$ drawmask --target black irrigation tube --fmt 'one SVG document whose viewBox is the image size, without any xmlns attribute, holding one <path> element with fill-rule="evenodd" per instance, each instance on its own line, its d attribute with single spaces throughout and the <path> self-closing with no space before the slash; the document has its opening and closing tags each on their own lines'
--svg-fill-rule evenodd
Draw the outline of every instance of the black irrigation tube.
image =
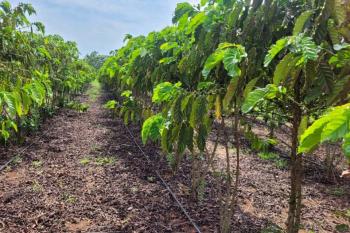
<svg viewBox="0 0 350 233">
<path fill-rule="evenodd" d="M 34 145 L 35 142 L 34 141 L 31 143 L 23 149 L 18 153 L 16 153 L 16 155 L 11 158 L 4 164 L 0 167 L 0 173 L 3 170 L 14 161 L 17 157 L 21 155 L 33 145 Z M 38 139 L 40 140 L 41 139 L 45 136 L 46 136 L 46 134 L 42 134 Z"/>
<path fill-rule="evenodd" d="M 197 233 L 201 233 L 201 232 L 198 226 L 195 222 L 191 217 L 187 211 L 179 200 L 176 195 L 171 189 L 170 187 L 162 177 L 158 171 L 159 170 L 155 169 L 155 173 L 157 176 L 161 181 L 163 185 L 171 195 L 183 213 L 195 229 Z M 143 150 L 137 142 L 131 131 L 129 129 L 125 124 L 123 124 L 128 132 L 134 143 L 138 148 L 141 152 L 148 162 L 148 163 L 152 164 L 152 162 L 149 157 Z"/>
</svg>

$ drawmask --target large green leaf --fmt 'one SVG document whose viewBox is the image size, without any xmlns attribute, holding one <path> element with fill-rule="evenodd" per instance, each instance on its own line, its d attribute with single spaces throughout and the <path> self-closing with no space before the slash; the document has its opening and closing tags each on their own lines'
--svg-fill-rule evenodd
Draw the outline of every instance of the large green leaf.
<svg viewBox="0 0 350 233">
<path fill-rule="evenodd" d="M 243 113 L 247 113 L 251 111 L 256 105 L 258 103 L 264 100 L 265 96 L 267 92 L 266 88 L 258 88 L 248 94 L 247 98 L 245 99 L 241 109 Z"/>
<path fill-rule="evenodd" d="M 291 37 L 291 41 L 294 47 L 292 52 L 297 54 L 301 54 L 302 55 L 296 65 L 306 64 L 309 61 L 316 61 L 318 58 L 318 53 L 320 52 L 320 48 L 316 45 L 312 38 L 300 35 L 301 36 Z"/>
<path fill-rule="evenodd" d="M 212 69 L 218 65 L 219 64 L 220 64 L 223 59 L 225 55 L 225 51 L 223 50 L 219 50 L 217 51 L 216 51 L 208 57 L 205 63 L 204 68 L 202 72 L 202 73 L 204 77 L 208 77 Z"/>
<path fill-rule="evenodd" d="M 157 114 L 159 115 L 155 115 L 149 118 L 143 123 L 141 135 L 142 135 L 142 140 L 144 144 L 150 139 L 150 140 L 155 141 L 161 138 L 161 132 L 164 127 L 165 121 L 161 114 Z"/>
<path fill-rule="evenodd" d="M 278 97 L 281 95 L 285 94 L 286 90 L 284 89 L 286 88 L 278 87 L 276 85 L 270 84 L 263 88 L 258 88 L 249 93 L 247 97 L 245 99 L 241 108 L 241 109 L 243 113 L 247 113 L 251 111 L 258 103 L 263 101 L 266 100 L 270 100 Z"/>
<path fill-rule="evenodd" d="M 190 124 L 192 128 L 196 128 L 197 125 L 201 123 L 203 119 L 207 114 L 208 110 L 207 105 L 207 101 L 205 97 L 204 96 L 200 96 L 196 98 L 192 106 L 192 108 L 190 118 Z"/>
<path fill-rule="evenodd" d="M 228 85 L 225 96 L 223 100 L 223 108 L 224 110 L 228 110 L 228 108 L 232 100 L 235 95 L 238 85 L 239 78 L 232 78 L 229 85 Z"/>
<path fill-rule="evenodd" d="M 338 140 L 344 137 L 349 133 L 350 129 L 350 104 L 346 104 L 338 107 L 333 108 L 333 109 L 314 122 L 303 134 L 300 140 L 300 144 L 298 149 L 299 153 L 308 152 L 315 148 L 319 144 L 329 140 L 334 141 Z"/>
<path fill-rule="evenodd" d="M 189 16 L 191 16 L 195 11 L 191 4 L 187 2 L 182 2 L 184 3 L 178 3 L 176 7 L 175 12 L 173 19 L 172 18 L 173 23 L 177 23 L 182 17 L 183 16 L 186 14 Z"/>
<path fill-rule="evenodd" d="M 177 92 L 178 92 L 181 85 L 181 83 L 171 84 L 173 83 L 168 82 L 164 82 L 159 84 L 154 88 L 152 99 L 153 102 L 156 103 L 168 102 L 175 97 Z"/>
<path fill-rule="evenodd" d="M 205 12 L 201 12 L 197 14 L 192 18 L 191 19 L 189 25 L 188 24 L 187 34 L 190 34 L 194 32 L 198 26 L 199 26 L 203 23 L 206 18 L 206 16 Z"/>
<path fill-rule="evenodd" d="M 224 66 L 227 71 L 228 71 L 228 75 L 232 77 L 236 77 L 241 75 L 241 71 L 238 65 L 245 56 L 246 58 L 247 54 L 245 52 L 243 47 L 237 47 L 235 48 L 231 48 L 227 49 L 224 55 L 223 60 Z"/>
<path fill-rule="evenodd" d="M 205 150 L 206 140 L 208 135 L 208 131 L 205 125 L 204 124 L 200 124 L 198 131 L 197 140 L 197 145 L 198 149 L 202 152 Z"/>
<path fill-rule="evenodd" d="M 288 42 L 289 38 L 283 38 L 279 40 L 273 45 L 272 45 L 265 58 L 264 65 L 266 68 L 276 56 L 288 45 Z"/>
<path fill-rule="evenodd" d="M 303 32 L 303 29 L 305 24 L 310 17 L 313 13 L 314 12 L 310 10 L 302 13 L 297 19 L 294 25 L 293 34 L 295 36 Z"/>
<path fill-rule="evenodd" d="M 293 67 L 295 66 L 297 61 L 301 58 L 297 57 L 295 57 L 294 54 L 290 53 L 289 53 L 282 59 L 276 67 L 274 74 L 273 80 L 273 84 L 278 85 L 279 85 L 285 81 Z"/>
<path fill-rule="evenodd" d="M 174 48 L 177 48 L 178 47 L 178 43 L 174 42 L 167 42 L 165 43 L 160 46 L 160 49 L 163 51 L 168 51 Z"/>
</svg>

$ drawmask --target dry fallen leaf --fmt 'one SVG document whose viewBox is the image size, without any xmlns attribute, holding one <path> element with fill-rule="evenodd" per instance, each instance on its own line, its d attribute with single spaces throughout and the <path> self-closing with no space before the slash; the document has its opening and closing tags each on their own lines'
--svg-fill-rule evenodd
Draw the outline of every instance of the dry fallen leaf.
<svg viewBox="0 0 350 233">
<path fill-rule="evenodd" d="M 339 177 L 344 178 L 350 178 L 350 169 L 343 171 L 341 176 Z"/>
</svg>

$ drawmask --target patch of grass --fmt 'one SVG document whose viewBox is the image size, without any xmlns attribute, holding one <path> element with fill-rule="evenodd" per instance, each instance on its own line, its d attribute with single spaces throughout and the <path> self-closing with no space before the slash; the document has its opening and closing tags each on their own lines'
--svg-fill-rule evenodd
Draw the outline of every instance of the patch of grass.
<svg viewBox="0 0 350 233">
<path fill-rule="evenodd" d="M 86 158 L 88 157 L 82 159 L 78 162 L 82 165 L 87 165 L 91 162 L 90 158 Z"/>
<path fill-rule="evenodd" d="M 95 164 L 99 166 L 103 166 L 112 165 L 115 163 L 115 158 L 113 157 L 97 157 L 95 160 Z"/>
<path fill-rule="evenodd" d="M 286 169 L 288 166 L 288 162 L 284 159 L 279 159 L 275 160 L 275 166 L 279 169 Z"/>
<path fill-rule="evenodd" d="M 88 89 L 87 94 L 88 95 L 90 100 L 94 101 L 96 100 L 100 93 L 101 87 L 101 85 L 97 79 L 95 79 L 91 84 L 90 88 Z"/>
<path fill-rule="evenodd" d="M 89 109 L 89 105 L 75 101 L 73 101 L 69 102 L 66 106 L 66 107 L 76 111 L 80 113 L 85 112 Z"/>
<path fill-rule="evenodd" d="M 336 225 L 336 231 L 339 232 L 343 233 L 348 232 L 350 232 L 350 228 L 349 225 L 345 224 L 338 224 L 340 225 Z"/>
<path fill-rule="evenodd" d="M 31 189 L 32 187 L 32 191 L 37 192 L 41 192 L 43 188 L 41 184 L 37 181 L 35 181 L 37 180 L 33 181 L 32 185 Z"/>
<path fill-rule="evenodd" d="M 23 159 L 20 155 L 16 155 L 18 156 L 15 156 L 15 158 L 12 162 L 13 165 L 17 165 L 21 163 L 22 163 Z"/>
<path fill-rule="evenodd" d="M 263 160 L 275 160 L 279 158 L 279 155 L 275 153 L 269 152 L 262 152 L 258 154 L 258 157 Z"/>
<path fill-rule="evenodd" d="M 32 165 L 34 168 L 38 168 L 42 167 L 43 163 L 43 162 L 39 160 L 34 160 L 36 161 L 32 161 Z"/>
<path fill-rule="evenodd" d="M 345 219 L 349 221 L 350 221 L 350 209 L 345 209 L 347 210 L 338 210 L 334 211 L 335 215 L 338 217 L 344 218 Z"/>
<path fill-rule="evenodd" d="M 345 189 L 341 187 L 337 187 L 332 189 L 329 191 L 330 194 L 335 196 L 340 197 L 344 196 L 346 193 Z"/>
<path fill-rule="evenodd" d="M 345 211 L 345 215 L 348 219 L 349 218 L 350 221 L 350 209 L 348 209 Z"/>
<path fill-rule="evenodd" d="M 101 148 L 101 146 L 97 144 L 93 144 L 91 147 L 91 150 L 96 151 L 96 150 L 100 150 Z"/>
<path fill-rule="evenodd" d="M 73 195 L 67 194 L 69 193 L 64 193 L 63 196 L 64 201 L 68 203 L 72 204 L 76 203 L 77 199 L 78 198 Z"/>
</svg>

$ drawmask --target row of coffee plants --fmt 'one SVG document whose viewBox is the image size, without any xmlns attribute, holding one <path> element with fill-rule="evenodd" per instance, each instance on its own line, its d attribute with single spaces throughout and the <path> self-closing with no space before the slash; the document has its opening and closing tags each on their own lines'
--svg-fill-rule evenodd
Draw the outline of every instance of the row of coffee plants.
<svg viewBox="0 0 350 233">
<path fill-rule="evenodd" d="M 303 153 L 309 152 L 323 141 L 344 140 L 344 151 L 349 156 L 349 105 L 344 105 L 349 102 L 350 76 L 350 6 L 349 0 L 301 0 L 287 1 L 283 0 L 251 1 L 225 0 L 201 0 L 199 5 L 192 5 L 186 2 L 178 4 L 173 17 L 173 25 L 158 32 L 152 32 L 147 36 L 132 37 L 130 34 L 125 37 L 125 46 L 113 52 L 100 69 L 100 80 L 118 96 L 118 101 L 109 102 L 106 106 L 117 109 L 126 124 L 131 121 L 142 122 L 143 126 L 141 134 L 145 144 L 148 140 L 160 141 L 161 147 L 171 160 L 172 168 L 176 171 L 183 158 L 187 156 L 191 158 L 192 168 L 192 193 L 194 198 L 199 198 L 206 174 L 211 173 L 217 182 L 220 209 L 220 232 L 230 232 L 239 188 L 241 135 L 246 134 L 250 127 L 246 127 L 246 117 L 263 117 L 271 128 L 271 134 L 273 138 L 273 128 L 285 125 L 291 125 L 291 188 L 287 226 L 287 232 L 294 233 L 300 229 L 302 190 L 302 175 Z M 219 142 L 223 144 L 226 153 L 225 166 L 217 166 L 215 157 Z M 217 135 L 212 145 L 208 147 L 208 135 L 213 132 Z M 336 108 L 338 118 L 333 118 L 335 114 L 331 111 L 327 116 L 327 109 L 339 105 L 343 106 Z M 309 130 L 305 129 L 324 113 L 326 116 L 315 122 Z M 235 148 L 234 155 L 229 147 L 233 144 Z"/>
<path fill-rule="evenodd" d="M 32 22 L 27 18 L 35 13 L 35 9 L 29 4 L 20 3 L 19 5 L 12 7 L 8 1 L 1 1 L 0 6 L 0 123 L 0 139 L 5 142 L 13 136 L 17 135 L 17 140 L 22 140 L 23 135 L 25 130 L 37 125 L 38 119 L 44 114 L 51 113 L 57 106 L 61 106 L 73 95 L 81 91 L 84 87 L 92 78 L 93 69 L 85 62 L 79 59 L 79 53 L 77 46 L 74 42 L 64 41 L 59 35 L 50 35 L 46 36 L 44 33 L 44 24 L 37 22 Z"/>
</svg>

